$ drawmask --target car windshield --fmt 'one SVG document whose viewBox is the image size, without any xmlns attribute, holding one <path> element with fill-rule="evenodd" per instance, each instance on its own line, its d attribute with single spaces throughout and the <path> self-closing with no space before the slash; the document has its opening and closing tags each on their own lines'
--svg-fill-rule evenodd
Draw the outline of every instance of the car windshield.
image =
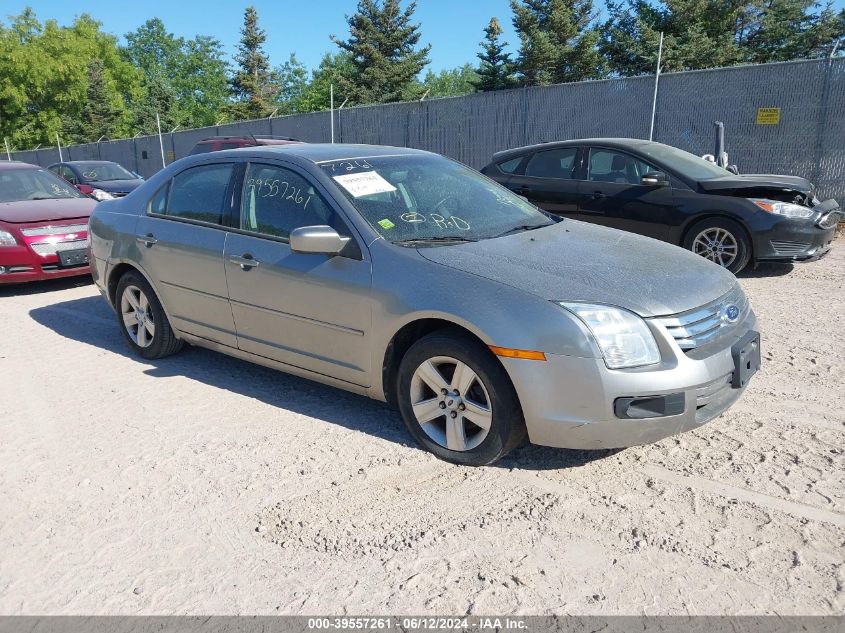
<svg viewBox="0 0 845 633">
<path fill-rule="evenodd" d="M 507 233 L 550 225 L 554 222 L 528 202 L 475 171 L 448 159 L 433 155 L 407 155 L 331 161 L 320 165 L 359 212 L 378 233 L 392 242 L 433 243 L 472 241 L 496 237 Z"/>
<path fill-rule="evenodd" d="M 133 180 L 137 179 L 135 175 L 116 163 L 92 163 L 78 165 L 77 169 L 81 175 L 84 182 L 98 182 L 122 180 Z"/>
<path fill-rule="evenodd" d="M 78 198 L 83 196 L 79 191 L 51 173 L 41 169 L 22 168 L 24 169 L 6 169 L 0 170 L 0 203 L 63 198 Z"/>
<path fill-rule="evenodd" d="M 661 144 L 655 143 L 642 146 L 638 148 L 644 155 L 666 164 L 682 175 L 693 180 L 700 180 L 731 175 L 727 170 L 713 163 L 693 154 L 677 148 Z"/>
</svg>

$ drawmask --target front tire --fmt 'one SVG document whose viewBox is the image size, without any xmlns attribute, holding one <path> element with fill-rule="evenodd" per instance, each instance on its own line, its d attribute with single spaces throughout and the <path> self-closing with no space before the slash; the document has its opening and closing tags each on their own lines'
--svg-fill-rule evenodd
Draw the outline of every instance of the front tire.
<svg viewBox="0 0 845 633">
<path fill-rule="evenodd" d="M 137 272 L 128 272 L 119 279 L 115 295 L 115 307 L 120 328 L 125 338 L 136 354 L 146 359 L 159 359 L 173 354 L 179 351 L 183 345 L 182 341 L 176 338 L 159 300 L 147 280 Z"/>
<path fill-rule="evenodd" d="M 441 459 L 457 464 L 476 466 L 492 464 L 516 447 L 525 436 L 525 423 L 516 392 L 504 368 L 485 346 L 459 331 L 446 329 L 429 334 L 412 345 L 401 361 L 397 383 L 397 400 L 402 417 L 411 435 L 425 448 Z"/>
<path fill-rule="evenodd" d="M 740 224 L 727 218 L 708 218 L 694 224 L 687 232 L 683 246 L 694 253 L 702 256 L 736 274 L 745 268 L 750 261 L 752 252 L 751 243 L 746 231 Z"/>
</svg>

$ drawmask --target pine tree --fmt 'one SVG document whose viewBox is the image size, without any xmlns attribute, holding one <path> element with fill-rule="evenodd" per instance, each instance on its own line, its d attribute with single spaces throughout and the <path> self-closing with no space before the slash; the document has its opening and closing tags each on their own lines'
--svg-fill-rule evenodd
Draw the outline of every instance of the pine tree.
<svg viewBox="0 0 845 633">
<path fill-rule="evenodd" d="M 352 71 L 349 77 L 340 77 L 339 94 L 355 103 L 386 103 L 412 99 L 420 96 L 420 84 L 414 80 L 429 62 L 428 56 L 430 45 L 415 49 L 421 37 L 418 24 L 410 22 L 417 4 L 411 1 L 403 11 L 398 0 L 359 0 L 356 13 L 347 17 L 350 33 L 348 40 L 332 39 L 342 50 L 350 54 L 352 65 Z"/>
<path fill-rule="evenodd" d="M 245 11 L 239 51 L 235 58 L 239 67 L 232 80 L 232 85 L 235 95 L 240 98 L 240 102 L 234 104 L 227 109 L 233 118 L 242 118 L 254 119 L 268 116 L 274 108 L 272 104 L 275 96 L 279 93 L 275 73 L 271 72 L 269 59 L 263 49 L 263 45 L 266 41 L 266 32 L 258 25 L 258 15 L 255 7 L 249 6 Z"/>
<path fill-rule="evenodd" d="M 742 29 L 748 6 L 752 0 L 727 0 L 716 2 L 705 0 L 665 0 L 656 4 L 646 0 L 631 0 L 626 4 L 612 1 L 608 3 L 608 19 L 601 28 L 602 33 L 599 47 L 612 72 L 625 76 L 654 73 L 658 53 L 660 33 L 665 33 L 661 66 L 664 71 L 676 71 L 733 65 L 743 59 L 736 40 L 736 30 Z"/>
<path fill-rule="evenodd" d="M 174 129 L 180 122 L 176 92 L 168 82 L 161 75 L 155 74 L 144 79 L 143 86 L 143 98 L 136 103 L 133 113 L 134 117 L 134 126 L 137 131 L 143 134 L 156 134 L 158 130 L 157 114 L 160 120 L 161 127 L 164 132 Z"/>
<path fill-rule="evenodd" d="M 517 65 L 517 70 L 524 85 L 538 85 L 579 81 L 603 76 L 603 60 L 597 49 L 599 34 L 594 22 L 592 0 L 511 0 L 511 6 L 514 12 L 513 23 L 520 37 L 521 43 Z"/>
<path fill-rule="evenodd" d="M 80 111 L 78 118 L 66 119 L 63 126 L 67 141 L 78 142 L 94 142 L 104 136 L 108 138 L 113 136 L 116 128 L 120 125 L 123 114 L 121 108 L 115 105 L 115 91 L 109 88 L 103 61 L 96 58 L 88 62 L 88 83 L 85 101 Z"/>
<path fill-rule="evenodd" d="M 476 86 L 479 91 L 491 91 L 510 88 L 514 86 L 513 65 L 509 54 L 504 51 L 508 43 L 500 40 L 503 30 L 497 19 L 494 16 L 484 30 L 485 38 L 480 44 L 482 51 L 477 54 L 481 62 L 477 71 L 479 78 Z"/>
<path fill-rule="evenodd" d="M 842 40 L 845 35 L 845 9 L 836 14 L 830 2 L 818 13 L 811 12 L 819 6 L 814 0 L 758 0 L 750 12 L 749 26 L 743 48 L 747 51 L 746 60 L 755 63 L 761 63 L 806 58 L 822 57 L 830 53 L 836 41 Z"/>
</svg>

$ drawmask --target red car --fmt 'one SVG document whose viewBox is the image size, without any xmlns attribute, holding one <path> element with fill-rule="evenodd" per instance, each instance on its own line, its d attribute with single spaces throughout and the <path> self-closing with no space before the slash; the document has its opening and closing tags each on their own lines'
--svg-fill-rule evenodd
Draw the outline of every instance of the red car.
<svg viewBox="0 0 845 633">
<path fill-rule="evenodd" d="M 257 146 L 299 144 L 303 142 L 289 137 L 261 135 L 250 135 L 248 136 L 219 136 L 207 138 L 200 141 L 196 144 L 191 152 L 191 155 L 216 151 L 246 147 L 253 147 Z"/>
<path fill-rule="evenodd" d="M 98 201 L 81 193 L 62 179 L 39 167 L 21 162 L 1 162 L 0 167 L 0 284 L 33 281 L 88 274 L 90 270 L 88 259 L 88 219 Z"/>
</svg>

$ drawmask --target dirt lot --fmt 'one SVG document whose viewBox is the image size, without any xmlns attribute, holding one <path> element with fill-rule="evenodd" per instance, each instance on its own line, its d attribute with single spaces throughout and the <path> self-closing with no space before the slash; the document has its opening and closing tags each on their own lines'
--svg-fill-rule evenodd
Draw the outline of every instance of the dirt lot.
<svg viewBox="0 0 845 633">
<path fill-rule="evenodd" d="M 814 264 L 758 270 L 741 278 L 761 321 L 765 366 L 736 407 L 700 430 L 647 447 L 601 453 L 522 447 L 497 467 L 469 469 L 444 464 L 411 445 L 398 416 L 378 403 L 198 349 L 152 364 L 130 357 L 110 311 L 91 284 L 59 283 L 0 291 L 0 614 L 466 613 L 670 614 L 842 614 L 845 606 L 845 242 L 830 256 Z"/>
</svg>

